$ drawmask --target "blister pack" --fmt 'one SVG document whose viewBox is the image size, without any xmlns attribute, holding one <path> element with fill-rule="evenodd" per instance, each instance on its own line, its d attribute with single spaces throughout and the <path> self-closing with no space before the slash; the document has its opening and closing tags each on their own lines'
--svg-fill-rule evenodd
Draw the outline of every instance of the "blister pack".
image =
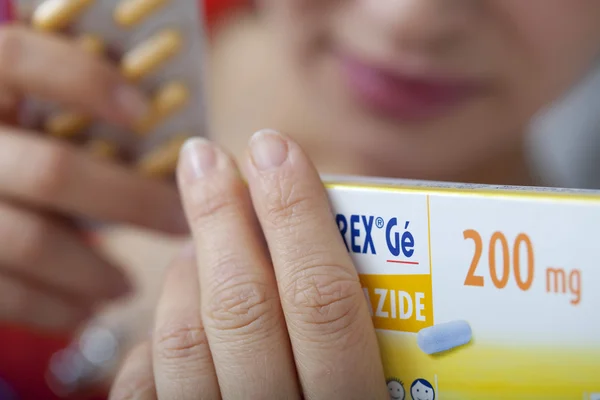
<svg viewBox="0 0 600 400">
<path fill-rule="evenodd" d="M 28 99 L 23 106 L 22 121 L 24 125 L 41 122 L 44 133 L 80 144 L 100 156 L 130 163 L 144 175 L 160 178 L 171 176 L 177 161 L 179 149 L 187 137 L 205 133 L 204 74 L 205 34 L 202 1 L 194 0 L 12 0 L 10 11 L 14 20 L 26 21 L 39 31 L 69 35 L 80 42 L 87 51 L 97 54 L 102 54 L 118 63 L 124 77 L 139 87 L 150 99 L 150 111 L 133 129 L 118 128 L 75 111 L 34 99 Z"/>
</svg>

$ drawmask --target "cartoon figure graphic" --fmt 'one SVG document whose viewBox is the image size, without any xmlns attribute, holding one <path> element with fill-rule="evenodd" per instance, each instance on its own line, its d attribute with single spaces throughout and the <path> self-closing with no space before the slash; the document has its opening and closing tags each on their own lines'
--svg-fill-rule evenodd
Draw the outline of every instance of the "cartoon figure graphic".
<svg viewBox="0 0 600 400">
<path fill-rule="evenodd" d="M 405 400 L 405 390 L 402 381 L 396 378 L 391 378 L 387 380 L 387 385 L 390 397 L 391 400 Z"/>
<path fill-rule="evenodd" d="M 435 400 L 435 391 L 433 387 L 430 382 L 424 379 L 417 379 L 411 384 L 410 392 L 412 400 Z"/>
</svg>

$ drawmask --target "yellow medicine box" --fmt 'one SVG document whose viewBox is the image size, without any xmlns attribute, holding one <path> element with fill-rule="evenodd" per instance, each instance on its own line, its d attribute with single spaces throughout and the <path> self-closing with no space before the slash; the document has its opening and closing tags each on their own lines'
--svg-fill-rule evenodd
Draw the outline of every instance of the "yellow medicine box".
<svg viewBox="0 0 600 400">
<path fill-rule="evenodd" d="M 600 291 L 593 286 L 600 281 L 600 268 L 596 242 L 600 236 L 600 191 L 546 189 L 355 178 L 325 177 L 339 229 L 355 262 L 378 336 L 391 398 L 413 400 L 537 400 L 600 399 Z"/>
</svg>

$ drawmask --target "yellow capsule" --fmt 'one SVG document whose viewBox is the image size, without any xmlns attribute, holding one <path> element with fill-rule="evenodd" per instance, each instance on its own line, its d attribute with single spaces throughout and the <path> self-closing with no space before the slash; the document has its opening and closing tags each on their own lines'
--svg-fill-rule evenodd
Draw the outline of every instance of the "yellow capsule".
<svg viewBox="0 0 600 400">
<path fill-rule="evenodd" d="M 114 14 L 114 20 L 121 26 L 126 27 L 130 27 L 141 22 L 141 21 L 166 4 L 169 0 L 121 0 L 121 2 L 116 6 Z"/>
<path fill-rule="evenodd" d="M 174 30 L 166 29 L 154 35 L 125 54 L 121 62 L 121 67 L 123 75 L 128 79 L 134 81 L 138 80 L 157 70 L 160 66 L 178 53 L 181 49 L 183 45 L 183 39 L 180 33 Z"/>
<path fill-rule="evenodd" d="M 118 153 L 118 149 L 116 145 L 108 141 L 100 139 L 93 139 L 88 142 L 86 146 L 89 151 L 95 156 L 105 159 L 111 159 L 115 157 Z"/>
<path fill-rule="evenodd" d="M 103 40 L 95 35 L 86 34 L 79 37 L 77 41 L 84 50 L 90 53 L 94 54 L 98 54 L 98 55 L 103 53 L 105 49 L 105 45 Z"/>
<path fill-rule="evenodd" d="M 85 129 L 91 122 L 91 118 L 76 112 L 70 112 L 62 112 L 53 116 L 49 117 L 45 124 L 45 130 L 53 136 L 61 138 L 70 138 L 76 135 Z"/>
<path fill-rule="evenodd" d="M 89 6 L 95 1 L 93 0 L 46 0 L 39 5 L 34 11 L 32 17 L 32 25 L 37 29 L 43 31 L 57 31 L 65 28 L 69 25 Z"/>
<path fill-rule="evenodd" d="M 160 88 L 151 101 L 150 110 L 146 117 L 137 123 L 135 131 L 141 135 L 146 134 L 165 119 L 183 107 L 188 101 L 190 94 L 188 89 L 182 82 L 174 81 L 167 84 Z"/>
<path fill-rule="evenodd" d="M 145 176 L 156 178 L 163 178 L 174 173 L 177 165 L 180 150 L 188 137 L 187 135 L 179 135 L 164 145 L 143 157 L 137 164 L 137 170 Z"/>
</svg>

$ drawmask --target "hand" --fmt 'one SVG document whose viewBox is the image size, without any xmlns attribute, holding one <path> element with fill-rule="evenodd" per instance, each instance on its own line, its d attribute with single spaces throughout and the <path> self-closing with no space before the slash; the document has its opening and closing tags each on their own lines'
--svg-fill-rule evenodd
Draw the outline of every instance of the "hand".
<svg viewBox="0 0 600 400">
<path fill-rule="evenodd" d="M 113 222 L 127 223 L 173 233 L 186 231 L 186 224 L 176 190 L 167 185 L 142 178 L 124 168 L 97 160 L 67 144 L 9 124 L 9 117 L 22 96 L 30 96 L 54 102 L 116 124 L 131 125 L 145 111 L 144 98 L 125 82 L 116 67 L 63 38 L 34 32 L 19 26 L 0 26 L 0 115 L 5 123 L 0 126 L 0 320 L 52 330 L 70 329 L 91 313 L 98 302 L 119 296 L 129 291 L 129 284 L 123 272 L 84 242 L 79 232 L 70 222 L 74 217 Z"/>
<path fill-rule="evenodd" d="M 140 345 L 129 356 L 114 384 L 111 396 L 112 400 L 137 399 L 351 399 L 387 399 L 388 395 L 374 329 L 357 274 L 334 221 L 326 193 L 316 171 L 297 144 L 275 133 L 261 131 L 250 142 L 250 155 L 242 165 L 249 184 L 246 188 L 231 158 L 215 146 L 201 139 L 193 139 L 184 146 L 178 170 L 180 189 L 194 241 L 171 265 L 156 312 L 153 339 Z"/>
</svg>

